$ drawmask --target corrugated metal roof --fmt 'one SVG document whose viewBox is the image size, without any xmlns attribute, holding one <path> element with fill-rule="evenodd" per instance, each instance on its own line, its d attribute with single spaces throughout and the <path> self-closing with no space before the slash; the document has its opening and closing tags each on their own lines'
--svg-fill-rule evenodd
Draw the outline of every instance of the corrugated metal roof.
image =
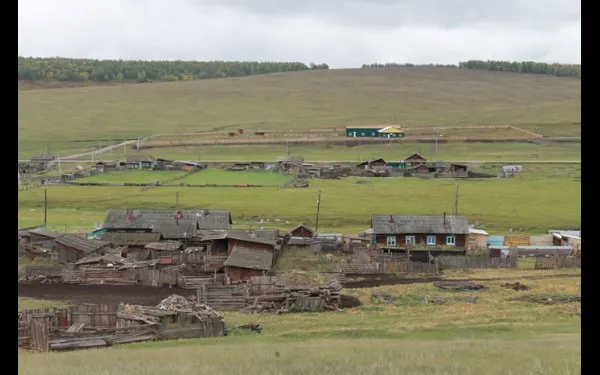
<svg viewBox="0 0 600 375">
<path fill-rule="evenodd" d="M 446 215 L 445 220 L 443 216 L 427 216 L 405 215 L 384 215 L 378 214 L 372 216 L 371 225 L 375 234 L 469 234 L 469 229 L 466 217 L 462 216 L 456 216 Z"/>
<path fill-rule="evenodd" d="M 131 245 L 136 246 L 145 245 L 151 242 L 159 241 L 160 237 L 160 233 L 154 233 L 156 232 L 148 233 L 144 232 L 140 233 L 122 232 L 106 232 L 101 235 L 101 240 L 104 241 L 109 242 L 115 245 L 122 246 Z"/>
<path fill-rule="evenodd" d="M 237 246 L 235 246 L 232 250 L 231 254 L 224 263 L 225 266 L 232 267 L 261 270 L 267 271 L 271 269 L 273 256 L 271 252 L 257 250 L 253 250 Z"/>
<path fill-rule="evenodd" d="M 177 216 L 178 210 L 147 210 L 125 209 L 108 209 L 103 227 L 110 229 L 151 229 L 158 232 L 159 222 L 165 220 L 170 220 L 175 222 Z M 197 220 L 199 229 L 228 229 L 232 222 L 230 210 L 210 209 L 189 209 L 187 210 L 181 210 L 181 220 Z"/>
<path fill-rule="evenodd" d="M 104 241 L 95 240 L 91 240 L 75 235 L 69 234 L 65 234 L 55 240 L 57 243 L 67 247 L 69 247 L 81 252 L 89 253 L 97 250 L 110 244 Z"/>
</svg>

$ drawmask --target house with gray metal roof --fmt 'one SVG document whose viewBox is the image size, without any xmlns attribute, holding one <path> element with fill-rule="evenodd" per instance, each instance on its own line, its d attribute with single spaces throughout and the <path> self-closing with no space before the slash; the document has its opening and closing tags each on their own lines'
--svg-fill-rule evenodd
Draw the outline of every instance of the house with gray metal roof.
<svg viewBox="0 0 600 375">
<path fill-rule="evenodd" d="M 463 249 L 466 247 L 469 234 L 469 228 L 467 220 L 464 216 L 443 215 L 435 216 L 413 215 L 372 214 L 371 225 L 376 244 L 380 247 L 415 247 L 419 246 L 430 247 L 433 249 L 441 247 L 447 247 Z"/>
</svg>

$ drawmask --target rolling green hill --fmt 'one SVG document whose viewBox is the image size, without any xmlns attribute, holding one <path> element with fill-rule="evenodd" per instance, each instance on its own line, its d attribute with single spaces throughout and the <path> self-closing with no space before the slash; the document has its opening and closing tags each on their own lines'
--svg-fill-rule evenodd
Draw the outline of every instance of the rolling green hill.
<svg viewBox="0 0 600 375">
<path fill-rule="evenodd" d="M 49 147 L 51 152 L 65 154 L 81 150 L 90 150 L 93 144 L 107 145 L 110 140 L 169 133 L 197 132 L 238 127 L 249 129 L 278 128 L 282 129 L 339 128 L 349 124 L 391 123 L 396 115 L 398 123 L 405 126 L 472 125 L 485 123 L 504 124 L 548 124 L 580 122 L 581 80 L 542 75 L 441 68 L 388 68 L 332 70 L 314 70 L 232 78 L 209 79 L 185 82 L 177 82 L 19 91 L 19 109 L 18 128 L 20 157 L 29 157 L 43 152 Z"/>
</svg>

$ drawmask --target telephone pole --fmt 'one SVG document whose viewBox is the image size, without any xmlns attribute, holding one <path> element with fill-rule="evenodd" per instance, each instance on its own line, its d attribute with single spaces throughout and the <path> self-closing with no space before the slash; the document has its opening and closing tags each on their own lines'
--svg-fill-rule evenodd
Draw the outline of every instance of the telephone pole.
<svg viewBox="0 0 600 375">
<path fill-rule="evenodd" d="M 179 192 L 176 192 L 176 206 L 179 207 Z"/>
<path fill-rule="evenodd" d="M 318 232 L 319 216 L 320 211 L 321 195 L 321 191 L 320 189 L 318 193 L 317 208 L 316 217 L 315 234 L 319 233 Z"/>
<path fill-rule="evenodd" d="M 44 189 L 44 226 L 47 230 L 47 189 Z"/>
<path fill-rule="evenodd" d="M 454 212 L 455 217 L 458 213 L 458 208 L 459 190 L 459 184 L 457 184 L 456 191 L 455 199 Z"/>
</svg>

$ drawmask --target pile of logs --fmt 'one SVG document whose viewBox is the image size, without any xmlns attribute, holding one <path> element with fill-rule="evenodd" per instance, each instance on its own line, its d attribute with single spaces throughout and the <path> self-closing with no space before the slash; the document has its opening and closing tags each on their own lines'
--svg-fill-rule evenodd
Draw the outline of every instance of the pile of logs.
<svg viewBox="0 0 600 375">
<path fill-rule="evenodd" d="M 316 311 L 321 311 L 325 310 L 334 311 L 341 308 L 340 297 L 342 286 L 338 278 L 333 276 L 326 276 L 320 284 L 307 282 L 301 283 L 289 284 L 278 278 L 275 278 L 275 290 L 265 295 L 250 296 L 246 307 L 241 311 L 248 312 L 275 312 L 279 314 L 293 312 Z"/>
<path fill-rule="evenodd" d="M 26 276 L 20 279 L 19 278 L 19 282 L 24 283 L 29 283 L 50 284 L 55 284 L 62 283 L 63 281 L 62 276 L 51 276 L 39 275 L 36 275 L 32 276 Z"/>
<path fill-rule="evenodd" d="M 77 330 L 74 332 L 65 331 L 52 333 L 48 342 L 50 351 L 59 351 L 105 347 L 120 344 L 152 340 L 157 338 L 158 334 L 157 330 L 150 327 L 131 327 L 127 328 L 95 329 L 83 331 Z"/>
</svg>

